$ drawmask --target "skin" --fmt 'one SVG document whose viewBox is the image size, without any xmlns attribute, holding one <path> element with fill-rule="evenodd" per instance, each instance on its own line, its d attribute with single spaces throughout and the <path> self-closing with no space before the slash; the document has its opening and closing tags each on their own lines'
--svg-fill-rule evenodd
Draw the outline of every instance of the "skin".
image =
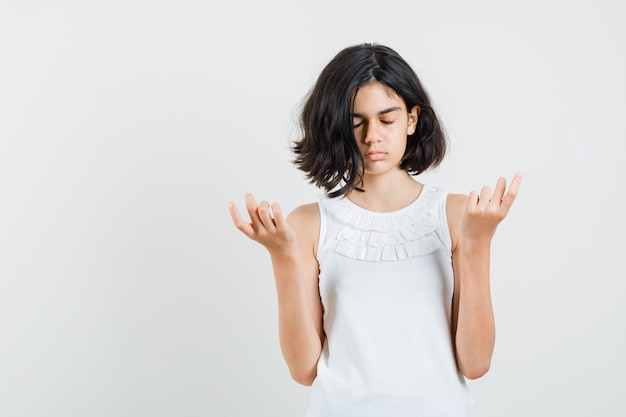
<svg viewBox="0 0 626 417">
<path fill-rule="evenodd" d="M 315 255 L 319 236 L 320 218 L 317 203 L 298 206 L 285 218 L 278 203 L 257 202 L 252 194 L 246 194 L 245 199 L 250 222 L 244 220 L 234 203 L 229 203 L 230 214 L 236 228 L 268 250 L 274 271 L 279 309 L 279 329 L 281 349 L 293 379 L 302 384 L 311 385 L 316 376 L 316 370 L 324 339 L 321 304 L 318 285 L 319 266 Z M 495 342 L 495 327 L 490 289 L 490 246 L 498 224 L 506 217 L 516 197 L 522 176 L 516 173 L 507 192 L 505 178 L 499 178 L 493 191 L 488 187 L 483 187 L 480 192 L 472 191 L 469 195 L 450 194 L 447 199 L 446 208 L 452 244 L 452 260 L 455 285 L 452 306 L 452 332 L 458 369 L 468 379 L 477 379 L 489 370 Z M 424 186 L 399 167 L 407 142 L 407 136 L 414 133 L 420 112 L 417 106 L 409 110 L 395 93 L 381 84 L 375 82 L 363 86 L 355 97 L 353 120 L 355 137 L 365 160 L 365 171 L 361 187 L 365 192 L 351 192 L 346 196 L 356 204 L 371 211 L 390 212 L 405 207 L 417 198 Z"/>
</svg>

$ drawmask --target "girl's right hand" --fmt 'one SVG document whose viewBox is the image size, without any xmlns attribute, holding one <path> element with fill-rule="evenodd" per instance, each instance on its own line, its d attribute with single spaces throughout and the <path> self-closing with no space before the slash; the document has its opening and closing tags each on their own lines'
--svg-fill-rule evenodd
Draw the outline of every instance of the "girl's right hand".
<svg viewBox="0 0 626 417">
<path fill-rule="evenodd" d="M 277 202 L 270 205 L 267 201 L 261 201 L 258 205 L 252 194 L 245 194 L 246 207 L 252 222 L 249 223 L 244 220 L 233 202 L 229 202 L 229 210 L 235 227 L 243 233 L 249 238 L 261 244 L 271 253 L 297 251 L 295 231 L 288 224 Z"/>
</svg>

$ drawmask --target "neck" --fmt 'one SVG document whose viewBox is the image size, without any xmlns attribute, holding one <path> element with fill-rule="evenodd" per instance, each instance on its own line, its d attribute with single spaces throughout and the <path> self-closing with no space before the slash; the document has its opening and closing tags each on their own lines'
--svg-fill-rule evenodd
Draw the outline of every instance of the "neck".
<svg viewBox="0 0 626 417">
<path fill-rule="evenodd" d="M 397 174 L 381 176 L 373 175 L 364 175 L 362 187 L 363 192 L 355 191 L 350 192 L 347 197 L 356 204 L 368 210 L 379 212 L 385 212 L 394 211 L 406 207 L 415 200 L 421 191 L 422 185 L 403 170 L 399 170 Z"/>
</svg>

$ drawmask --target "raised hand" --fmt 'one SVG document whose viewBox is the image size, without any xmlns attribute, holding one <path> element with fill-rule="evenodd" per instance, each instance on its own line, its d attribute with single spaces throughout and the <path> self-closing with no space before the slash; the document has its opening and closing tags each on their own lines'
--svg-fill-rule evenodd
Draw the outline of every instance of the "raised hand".
<svg viewBox="0 0 626 417">
<path fill-rule="evenodd" d="M 247 222 L 243 219 L 234 203 L 229 202 L 229 210 L 235 227 L 243 233 L 249 238 L 261 244 L 270 252 L 295 250 L 296 246 L 296 240 L 295 233 L 286 220 L 278 203 L 272 203 L 271 205 L 266 201 L 262 201 L 258 204 L 252 194 L 246 194 L 245 198 L 246 206 L 251 222 Z"/>
<path fill-rule="evenodd" d="M 514 177 L 506 194 L 506 180 L 502 177 L 498 179 L 492 195 L 490 188 L 486 186 L 481 189 L 480 194 L 475 191 L 470 192 L 467 201 L 462 221 L 461 234 L 463 239 L 491 240 L 499 223 L 506 217 L 517 195 L 521 180 L 521 174 L 517 173 Z"/>
</svg>

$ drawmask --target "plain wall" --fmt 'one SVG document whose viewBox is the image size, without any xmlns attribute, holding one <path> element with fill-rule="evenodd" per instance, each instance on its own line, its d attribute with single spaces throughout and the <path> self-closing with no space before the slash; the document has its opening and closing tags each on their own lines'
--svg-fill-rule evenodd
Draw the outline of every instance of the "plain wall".
<svg viewBox="0 0 626 417">
<path fill-rule="evenodd" d="M 319 192 L 290 164 L 289 140 L 294 138 L 296 111 L 321 69 L 339 50 L 354 43 L 377 42 L 392 46 L 412 64 L 427 88 L 450 136 L 450 152 L 441 167 L 418 178 L 464 194 L 519 171 L 525 175 L 518 199 L 493 243 L 492 285 L 497 325 L 497 342 L 491 372 L 471 384 L 477 417 L 624 416 L 626 325 L 624 257 L 626 153 L 626 12 L 622 1 L 325 1 L 161 1 L 1 1 L 0 6 L 0 416 L 31 416 L 303 416 L 310 390 L 291 381 L 278 345 L 276 297 L 270 263 L 265 250 L 236 231 L 226 209 L 230 199 L 242 207 L 245 192 L 280 203 L 286 211 L 315 199 Z"/>
</svg>

